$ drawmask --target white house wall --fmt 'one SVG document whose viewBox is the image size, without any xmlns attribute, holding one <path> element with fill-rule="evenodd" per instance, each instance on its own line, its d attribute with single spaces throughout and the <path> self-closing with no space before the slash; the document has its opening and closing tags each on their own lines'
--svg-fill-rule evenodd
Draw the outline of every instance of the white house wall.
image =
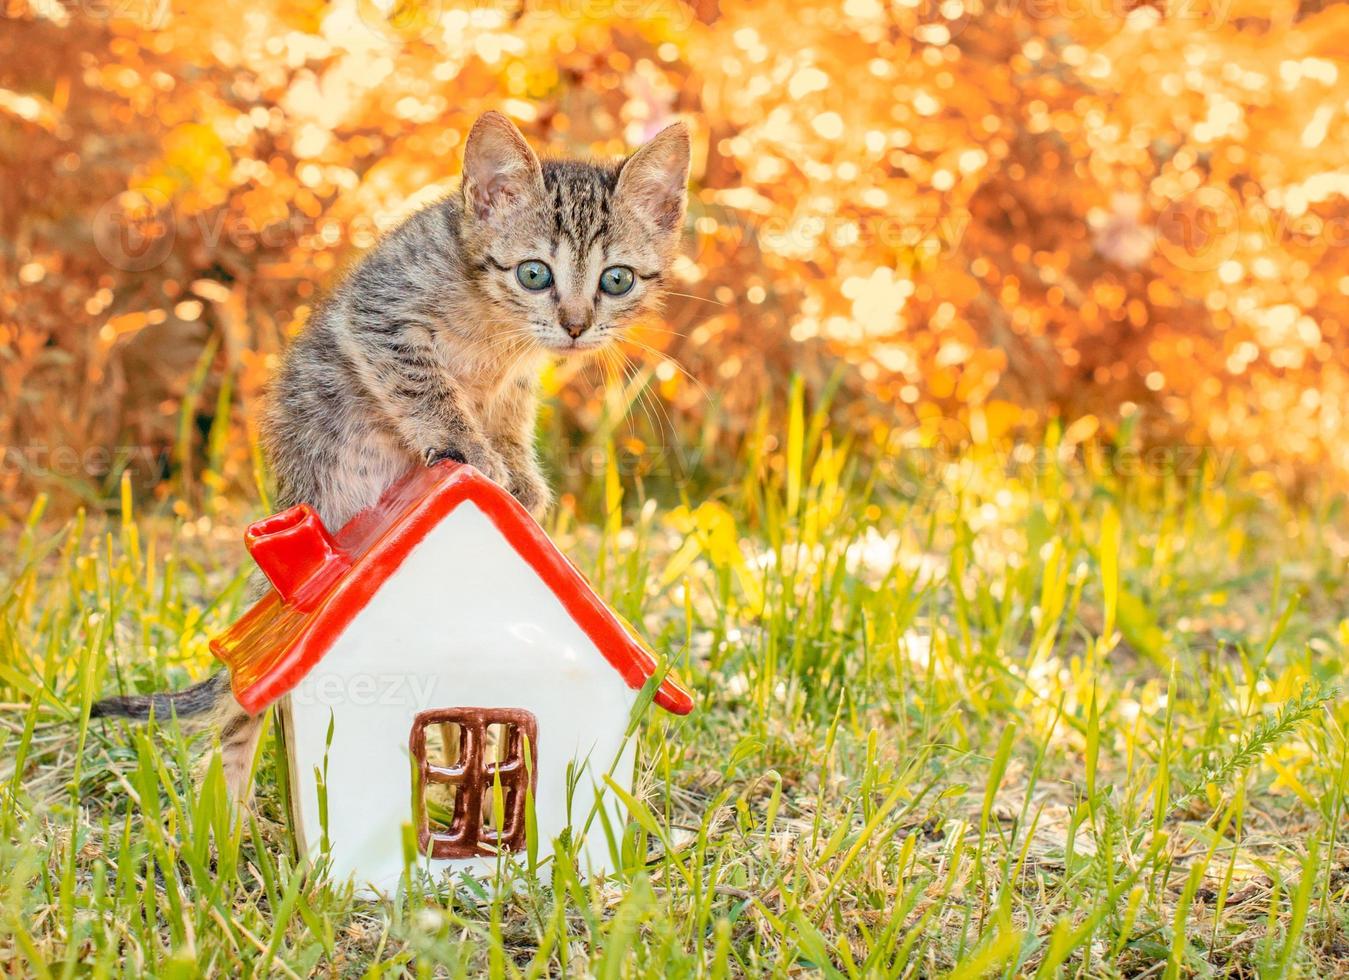
<svg viewBox="0 0 1349 980">
<path fill-rule="evenodd" d="M 566 772 L 568 760 L 590 758 L 590 775 L 575 792 L 573 817 L 578 832 L 595 799 L 592 788 L 624 749 L 613 778 L 626 789 L 632 781 L 632 750 L 621 742 L 634 695 L 554 596 L 475 505 L 462 503 L 415 548 L 290 698 L 291 741 L 302 839 L 312 851 L 321 839 L 315 768 L 323 768 L 330 717 L 335 726 L 327 757 L 328 832 L 336 873 L 387 891 L 396 885 L 402 870 L 402 825 L 411 820 L 411 771 L 408 742 L 414 716 L 425 709 L 449 707 L 525 708 L 536 716 L 538 725 L 538 775 L 535 803 L 542 855 L 551 854 L 549 843 L 566 825 Z M 599 820 L 592 822 L 585 855 L 595 871 L 608 864 L 608 849 Z M 431 867 L 494 867 L 495 859 L 421 859 Z M 612 812 L 622 812 L 609 793 Z"/>
</svg>

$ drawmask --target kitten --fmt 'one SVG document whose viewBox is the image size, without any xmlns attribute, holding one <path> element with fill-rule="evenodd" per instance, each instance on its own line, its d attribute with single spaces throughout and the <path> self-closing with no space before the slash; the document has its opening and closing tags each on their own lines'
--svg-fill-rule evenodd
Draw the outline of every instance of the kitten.
<svg viewBox="0 0 1349 980">
<path fill-rule="evenodd" d="M 339 528 L 410 468 L 448 458 L 469 463 L 506 488 L 537 517 L 551 500 L 533 448 L 537 373 L 546 357 L 595 351 L 615 341 L 637 318 L 653 309 L 675 254 L 686 201 L 691 142 L 684 124 L 671 125 L 626 160 L 613 164 L 538 160 L 515 125 L 497 112 L 479 117 L 467 137 L 460 191 L 414 214 L 376 246 L 317 309 L 286 355 L 263 419 L 264 447 L 277 482 L 277 509 L 308 501 L 328 527 Z M 228 676 L 223 672 L 181 692 L 105 699 L 93 705 L 90 716 L 213 715 L 221 726 L 222 760 L 230 793 L 244 800 L 263 716 L 248 716 L 230 697 Z M 250 593 L 260 598 L 268 584 L 257 573 Z"/>
</svg>

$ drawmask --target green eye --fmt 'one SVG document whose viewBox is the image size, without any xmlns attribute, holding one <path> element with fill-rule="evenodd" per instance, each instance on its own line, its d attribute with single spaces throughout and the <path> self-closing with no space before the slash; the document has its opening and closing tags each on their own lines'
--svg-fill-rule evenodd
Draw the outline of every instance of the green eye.
<svg viewBox="0 0 1349 980">
<path fill-rule="evenodd" d="M 631 268 L 624 266 L 613 266 L 604 270 L 600 277 L 600 289 L 609 295 L 618 296 L 625 294 L 632 288 L 634 281 L 634 274 Z"/>
<path fill-rule="evenodd" d="M 516 269 L 516 277 L 519 283 L 525 288 L 532 291 L 539 291 L 547 288 L 553 283 L 553 275 L 547 264 L 537 260 L 529 260 L 519 264 Z"/>
</svg>

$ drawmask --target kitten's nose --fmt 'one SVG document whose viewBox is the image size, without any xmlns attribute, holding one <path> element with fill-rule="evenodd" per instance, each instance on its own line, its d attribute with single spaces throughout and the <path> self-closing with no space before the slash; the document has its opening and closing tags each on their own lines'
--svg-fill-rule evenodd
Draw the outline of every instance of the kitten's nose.
<svg viewBox="0 0 1349 980">
<path fill-rule="evenodd" d="M 587 306 L 583 307 L 572 307 L 564 305 L 559 308 L 559 323 L 572 339 L 578 338 L 591 326 L 593 318 L 591 309 Z"/>
</svg>

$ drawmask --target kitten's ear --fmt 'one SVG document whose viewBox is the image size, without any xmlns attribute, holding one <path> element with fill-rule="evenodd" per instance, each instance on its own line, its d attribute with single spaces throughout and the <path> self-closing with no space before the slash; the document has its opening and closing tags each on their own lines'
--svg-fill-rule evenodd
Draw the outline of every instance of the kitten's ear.
<svg viewBox="0 0 1349 980">
<path fill-rule="evenodd" d="M 464 152 L 462 191 L 467 211 L 482 221 L 510 209 L 534 193 L 543 191 L 542 171 L 537 158 L 519 130 L 508 118 L 499 112 L 489 111 L 478 118 L 469 133 Z"/>
<path fill-rule="evenodd" d="M 680 226 L 684 214 L 690 163 L 690 138 L 687 126 L 680 121 L 664 129 L 623 163 L 616 189 L 616 197 L 625 200 L 665 232 L 672 233 Z"/>
</svg>

